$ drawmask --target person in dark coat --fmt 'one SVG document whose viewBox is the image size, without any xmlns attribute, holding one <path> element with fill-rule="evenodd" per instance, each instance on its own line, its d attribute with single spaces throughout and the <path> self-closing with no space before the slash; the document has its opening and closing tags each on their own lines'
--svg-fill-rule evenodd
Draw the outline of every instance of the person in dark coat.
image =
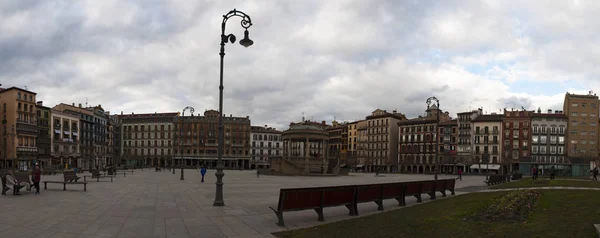
<svg viewBox="0 0 600 238">
<path fill-rule="evenodd" d="M 550 170 L 550 179 L 555 179 L 555 168 L 553 165 Z"/>
<path fill-rule="evenodd" d="M 39 167 L 39 166 L 36 165 L 34 170 L 33 173 L 33 182 L 36 189 L 36 192 L 33 194 L 39 194 L 40 192 L 40 188 L 39 184 L 41 179 L 41 171 Z"/>
</svg>

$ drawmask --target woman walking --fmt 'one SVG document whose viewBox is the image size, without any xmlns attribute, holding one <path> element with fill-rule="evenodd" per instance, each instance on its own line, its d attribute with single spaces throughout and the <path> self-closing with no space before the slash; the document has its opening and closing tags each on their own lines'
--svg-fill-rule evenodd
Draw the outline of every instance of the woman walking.
<svg viewBox="0 0 600 238">
<path fill-rule="evenodd" d="M 38 165 L 36 165 L 34 170 L 33 173 L 33 182 L 36 189 L 35 195 L 40 193 L 40 189 L 39 185 L 41 178 L 41 171 Z"/>
</svg>

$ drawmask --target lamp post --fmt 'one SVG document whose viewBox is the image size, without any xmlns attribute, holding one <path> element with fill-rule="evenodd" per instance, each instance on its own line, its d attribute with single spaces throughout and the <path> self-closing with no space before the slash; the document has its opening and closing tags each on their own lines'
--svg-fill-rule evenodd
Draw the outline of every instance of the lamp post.
<svg viewBox="0 0 600 238">
<path fill-rule="evenodd" d="M 438 178 L 439 163 L 439 144 L 438 140 L 439 126 L 439 118 L 441 110 L 440 111 L 439 100 L 435 97 L 429 97 L 426 102 L 428 106 L 428 110 L 430 107 L 434 100 L 435 101 L 437 109 L 436 116 L 437 120 L 436 118 L 435 137 L 435 143 L 434 143 L 436 150 L 435 149 L 436 155 L 435 160 L 436 166 L 436 170 L 434 173 L 434 179 L 437 180 Z"/>
<path fill-rule="evenodd" d="M 233 10 L 224 15 L 223 18 L 221 28 L 222 31 L 220 45 L 220 74 L 219 97 L 219 104 L 218 135 L 219 140 L 218 143 L 217 171 L 215 175 L 217 177 L 215 198 L 213 206 L 224 206 L 223 193 L 223 183 L 222 179 L 224 175 L 223 170 L 222 158 L 224 139 L 223 116 L 223 62 L 225 54 L 225 43 L 235 43 L 236 37 L 232 34 L 225 35 L 226 22 L 232 17 L 241 17 L 241 26 L 245 29 L 244 34 L 244 38 L 239 43 L 246 48 L 252 45 L 253 41 L 249 39 L 249 33 L 247 29 L 252 26 L 251 18 L 243 12 L 233 9 Z"/>
<path fill-rule="evenodd" d="M 180 142 L 179 144 L 180 156 L 183 162 L 183 152 L 182 148 L 183 138 L 183 121 L 185 117 L 184 118 L 186 109 L 187 110 L 191 111 L 190 112 L 192 116 L 194 112 L 194 108 L 189 106 L 187 106 L 182 110 L 182 114 L 180 126 L 180 134 L 179 136 Z M 172 164 L 172 173 L 175 174 L 174 158 L 173 157 Z M 182 169 L 181 174 L 182 172 L 181 179 L 182 181 L 183 179 L 183 166 L 182 164 Z"/>
</svg>

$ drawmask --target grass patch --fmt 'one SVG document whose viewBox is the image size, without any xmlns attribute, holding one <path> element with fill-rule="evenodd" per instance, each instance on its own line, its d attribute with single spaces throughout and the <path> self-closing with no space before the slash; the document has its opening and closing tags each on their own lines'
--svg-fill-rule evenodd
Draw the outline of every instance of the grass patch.
<svg viewBox="0 0 600 238">
<path fill-rule="evenodd" d="M 517 190 L 515 191 L 511 191 L 495 201 L 487 207 L 479 211 L 468 217 L 471 220 L 475 221 L 502 222 L 506 222 L 510 223 L 515 222 L 524 222 L 532 211 L 540 195 L 540 193 L 536 190 Z"/>
<path fill-rule="evenodd" d="M 409 237 L 413 238 L 428 237 L 595 237 L 596 235 L 593 225 L 600 223 L 600 209 L 597 205 L 597 199 L 600 195 L 600 191 L 572 190 L 544 190 L 533 209 L 524 222 L 517 223 L 495 222 L 467 219 L 473 214 L 486 209 L 503 197 L 508 192 L 476 193 L 468 194 L 384 213 L 337 222 L 309 228 L 275 233 L 273 235 L 286 238 L 301 237 L 398 237 Z"/>
<path fill-rule="evenodd" d="M 568 180 L 562 180 L 558 179 L 552 180 L 541 180 L 543 179 L 533 180 L 529 178 L 513 182 L 496 185 L 489 189 L 496 189 L 519 188 L 542 187 L 577 187 L 596 188 L 600 188 L 600 182 L 590 181 Z"/>
</svg>

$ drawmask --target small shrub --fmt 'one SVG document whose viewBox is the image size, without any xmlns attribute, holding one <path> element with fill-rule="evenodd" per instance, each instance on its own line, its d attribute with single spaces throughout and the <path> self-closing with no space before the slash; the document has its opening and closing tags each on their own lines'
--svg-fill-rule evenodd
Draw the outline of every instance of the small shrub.
<svg viewBox="0 0 600 238">
<path fill-rule="evenodd" d="M 517 190 L 508 193 L 501 197 L 496 199 L 488 206 L 481 209 L 468 218 L 472 220 L 482 221 L 490 221 L 494 222 L 498 221 L 505 222 L 524 222 L 533 209 L 540 195 L 540 193 L 536 190 Z"/>
</svg>

